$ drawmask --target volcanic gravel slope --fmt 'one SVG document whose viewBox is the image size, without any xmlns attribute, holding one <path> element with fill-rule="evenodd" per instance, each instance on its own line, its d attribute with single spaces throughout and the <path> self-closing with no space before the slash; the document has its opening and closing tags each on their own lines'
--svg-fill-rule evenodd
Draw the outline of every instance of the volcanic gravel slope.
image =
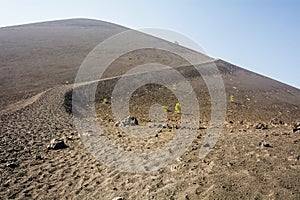
<svg viewBox="0 0 300 200">
<path fill-rule="evenodd" d="M 57 76 L 52 76 L 53 85 L 41 84 L 38 91 L 42 93 L 29 101 L 23 100 L 16 104 L 10 105 L 6 99 L 14 99 L 15 95 L 9 92 L 3 99 L 3 106 L 11 109 L 3 109 L 1 113 L 0 142 L 0 198 L 6 199 L 112 199 L 119 196 L 127 199 L 300 199 L 300 137 L 299 132 L 292 132 L 292 123 L 300 119 L 300 90 L 237 67 L 221 60 L 214 61 L 222 74 L 227 96 L 234 95 L 235 101 L 227 103 L 227 115 L 224 125 L 224 129 L 215 147 L 204 160 L 199 158 L 199 151 L 209 123 L 209 113 L 210 104 L 207 90 L 201 77 L 196 75 L 191 67 L 182 67 L 177 70 L 184 74 L 194 88 L 198 98 L 199 104 L 203 109 L 203 115 L 200 120 L 200 129 L 196 131 L 197 136 L 186 152 L 176 161 L 157 171 L 149 173 L 132 173 L 124 172 L 109 167 L 95 158 L 86 150 L 74 125 L 72 112 L 70 112 L 72 84 L 61 84 L 62 79 Z M 130 104 L 132 115 L 137 117 L 141 125 L 148 123 L 148 108 L 155 103 L 164 103 L 169 105 L 168 120 L 165 127 L 156 135 L 146 140 L 133 138 L 115 126 L 110 108 L 110 102 L 103 104 L 102 99 L 110 96 L 114 85 L 118 78 L 113 78 L 99 83 L 96 96 L 97 119 L 103 126 L 107 137 L 121 148 L 127 151 L 148 152 L 161 147 L 174 136 L 179 115 L 174 113 L 173 107 L 176 101 L 167 89 L 156 85 L 148 85 L 138 90 L 133 94 Z M 48 149 L 47 146 L 52 139 L 65 139 L 68 148 L 56 150 Z M 22 94 L 12 102 L 18 102 L 31 87 L 27 85 L 21 88 L 15 87 Z M 140 54 L 128 55 L 134 59 L 134 55 L 154 58 L 157 52 L 140 52 Z M 260 122 L 268 125 L 268 130 L 256 129 L 252 126 Z M 285 123 L 274 125 L 269 122 L 275 117 Z M 166 56 L 171 64 L 176 59 L 171 56 Z M 125 57 L 120 59 L 126 68 Z M 119 71 L 110 72 L 114 75 L 118 75 Z M 265 142 L 270 145 L 262 146 L 261 142 Z M 31 81 L 41 81 L 33 77 Z M 73 73 L 77 70 L 72 68 Z"/>
<path fill-rule="evenodd" d="M 128 29 L 117 25 L 101 21 L 82 19 L 71 19 L 31 24 L 0 28 L 0 99 L 0 108 L 17 101 L 27 98 L 54 86 L 68 82 L 73 83 L 76 73 L 82 61 L 94 47 L 112 35 L 119 33 Z"/>
</svg>

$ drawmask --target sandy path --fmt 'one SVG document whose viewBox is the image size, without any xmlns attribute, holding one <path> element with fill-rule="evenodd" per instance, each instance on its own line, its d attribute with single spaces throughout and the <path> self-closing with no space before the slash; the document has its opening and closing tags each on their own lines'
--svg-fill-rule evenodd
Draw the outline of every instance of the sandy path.
<svg viewBox="0 0 300 200">
<path fill-rule="evenodd" d="M 33 96 L 33 97 L 23 100 L 20 101 L 9 105 L 0 111 L 0 115 L 2 115 L 6 113 L 9 113 L 14 112 L 23 108 L 35 102 L 36 101 L 49 90 L 49 89 L 47 90 L 42 92 L 38 94 Z"/>
</svg>

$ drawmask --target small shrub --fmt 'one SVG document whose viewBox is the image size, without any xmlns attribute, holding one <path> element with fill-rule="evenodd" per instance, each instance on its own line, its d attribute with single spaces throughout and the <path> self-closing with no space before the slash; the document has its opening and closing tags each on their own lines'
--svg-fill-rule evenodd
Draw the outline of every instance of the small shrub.
<svg viewBox="0 0 300 200">
<path fill-rule="evenodd" d="M 233 103 L 234 101 L 234 95 L 230 95 L 230 102 Z"/>
<path fill-rule="evenodd" d="M 108 99 L 106 98 L 103 99 L 103 104 L 107 104 L 108 103 Z"/>
<path fill-rule="evenodd" d="M 176 84 L 173 84 L 173 90 L 176 91 Z"/>
<path fill-rule="evenodd" d="M 175 108 L 175 113 L 180 113 L 181 111 L 181 104 L 180 103 L 176 103 Z"/>
<path fill-rule="evenodd" d="M 164 105 L 161 107 L 166 111 L 168 111 L 168 106 Z"/>
</svg>

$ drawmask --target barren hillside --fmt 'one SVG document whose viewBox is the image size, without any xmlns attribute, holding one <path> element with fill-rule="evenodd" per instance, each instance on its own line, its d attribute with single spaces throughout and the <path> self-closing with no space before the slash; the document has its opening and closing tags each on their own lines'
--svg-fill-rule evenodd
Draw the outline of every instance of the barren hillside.
<svg viewBox="0 0 300 200">
<path fill-rule="evenodd" d="M 6 199 L 169 199 L 300 199 L 300 122 L 297 126 L 300 119 L 300 90 L 218 59 L 211 60 L 218 68 L 224 82 L 227 103 L 226 116 L 222 133 L 216 145 L 204 159 L 199 159 L 199 152 L 210 125 L 212 101 L 207 87 L 203 79 L 193 66 L 174 54 L 154 49 L 147 49 L 130 52 L 118 58 L 104 74 L 104 80 L 78 86 L 84 89 L 96 84 L 95 104 L 96 118 L 91 120 L 101 125 L 107 138 L 120 149 L 126 152 L 148 153 L 164 147 L 176 134 L 178 130 L 189 130 L 191 127 L 180 127 L 181 113 L 173 112 L 178 101 L 172 90 L 157 84 L 147 84 L 137 89 L 132 95 L 129 104 L 131 114 L 139 121 L 137 128 L 145 126 L 157 133 L 147 138 L 133 137 L 116 125 L 111 109 L 111 99 L 113 90 L 121 75 L 135 66 L 150 62 L 168 65 L 180 72 L 192 87 L 196 95 L 201 112 L 195 138 L 184 153 L 173 162 L 156 171 L 148 173 L 139 173 L 125 172 L 113 167 L 92 156 L 84 142 L 87 137 L 93 139 L 92 130 L 82 135 L 75 126 L 74 119 L 78 114 L 72 106 L 73 83 L 78 69 L 85 57 L 98 43 L 115 34 L 128 29 L 116 25 L 100 21 L 81 19 L 74 19 L 33 24 L 4 28 L 0 29 L 0 172 L 0 197 Z M 148 125 L 150 107 L 158 104 L 165 106 L 167 121 L 153 126 Z M 86 110 L 91 109 L 91 104 L 85 104 L 79 109 Z M 142 74 L 133 74 L 128 76 L 133 81 Z M 108 151 L 107 158 L 117 156 Z M 187 52 L 191 50 L 178 47 Z M 202 67 L 208 63 L 199 63 Z M 215 76 L 207 72 L 206 76 Z M 180 86 L 180 81 L 174 80 Z"/>
</svg>

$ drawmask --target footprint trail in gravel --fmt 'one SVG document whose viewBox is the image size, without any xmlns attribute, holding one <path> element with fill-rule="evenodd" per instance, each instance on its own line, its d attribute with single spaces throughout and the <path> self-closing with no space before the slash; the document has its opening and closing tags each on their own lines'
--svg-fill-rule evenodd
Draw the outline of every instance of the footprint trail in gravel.
<svg viewBox="0 0 300 200">
<path fill-rule="evenodd" d="M 93 157 L 85 148 L 79 137 L 74 125 L 72 114 L 68 113 L 64 104 L 66 93 L 72 90 L 72 85 L 63 85 L 48 90 L 43 93 L 34 101 L 19 110 L 1 115 L 0 140 L 0 196 L 4 199 L 10 198 L 17 199 L 42 199 L 49 198 L 53 199 L 72 198 L 112 199 L 119 196 L 129 199 L 191 199 L 220 198 L 227 196 L 234 198 L 241 198 L 248 195 L 252 199 L 270 198 L 291 199 L 300 197 L 299 166 L 299 134 L 291 133 L 289 127 L 275 127 L 268 130 L 257 130 L 249 128 L 247 121 L 242 125 L 236 122 L 228 123 L 213 151 L 203 161 L 198 156 L 205 130 L 199 130 L 197 138 L 192 144 L 184 155 L 175 162 L 153 173 L 141 174 L 127 173 L 110 168 Z M 110 137 L 128 149 L 132 144 L 138 147 L 141 143 L 127 143 L 129 138 L 122 133 L 117 134 L 113 128 Z M 67 137 L 68 148 L 57 150 L 48 150 L 47 146 L 53 138 L 59 139 Z M 154 144 L 171 136 L 172 130 L 164 129 L 162 133 L 150 139 Z M 262 148 L 257 144 L 265 139 L 271 144 L 273 148 Z M 109 127 L 112 123 L 109 116 L 104 124 Z M 109 115 L 104 109 L 101 114 L 104 118 Z M 150 144 L 149 149 L 157 146 Z"/>
</svg>

